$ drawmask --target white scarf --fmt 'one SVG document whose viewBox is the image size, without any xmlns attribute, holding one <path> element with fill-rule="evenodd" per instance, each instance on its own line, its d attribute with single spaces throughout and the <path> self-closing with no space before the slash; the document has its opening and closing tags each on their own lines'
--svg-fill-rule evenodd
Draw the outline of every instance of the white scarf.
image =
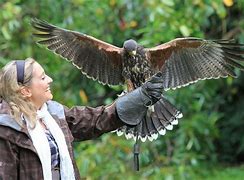
<svg viewBox="0 0 244 180">
<path fill-rule="evenodd" d="M 45 104 L 44 104 L 41 109 L 37 111 L 37 116 L 42 119 L 44 123 L 49 130 L 53 136 L 57 144 L 59 149 L 60 163 L 60 172 L 61 180 L 75 180 L 74 170 L 73 166 L 68 150 L 67 144 L 66 144 L 64 135 L 62 131 L 56 122 L 50 114 L 47 109 L 47 105 Z M 34 146 L 37 152 L 41 162 L 43 171 L 44 180 L 52 180 L 51 163 L 51 155 L 49 143 L 46 136 L 45 132 L 41 125 L 39 121 L 37 121 L 36 126 L 34 129 L 30 129 L 27 120 L 28 130 Z"/>
</svg>

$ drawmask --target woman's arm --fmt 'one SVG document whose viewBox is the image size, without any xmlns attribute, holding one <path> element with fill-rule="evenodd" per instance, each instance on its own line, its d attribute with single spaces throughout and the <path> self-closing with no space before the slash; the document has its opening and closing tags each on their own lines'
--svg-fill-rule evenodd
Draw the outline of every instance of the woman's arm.
<svg viewBox="0 0 244 180">
<path fill-rule="evenodd" d="M 126 124 L 127 125 L 134 126 L 141 122 L 147 111 L 148 106 L 150 106 L 157 102 L 161 97 L 163 90 L 162 73 L 156 73 L 151 79 L 146 82 L 140 87 L 121 97 L 116 100 L 112 105 L 106 106 L 101 106 L 96 108 L 86 107 L 74 107 L 70 109 L 65 108 L 65 115 L 70 129 L 75 140 L 82 140 L 91 139 L 97 137 L 106 132 L 114 130 Z"/>
<path fill-rule="evenodd" d="M 71 132 L 75 140 L 86 140 L 95 138 L 103 134 L 104 133 L 117 129 L 119 127 L 123 126 L 124 124 L 119 118 L 116 111 L 115 104 L 111 104 L 113 105 L 105 106 L 100 106 L 95 108 L 83 106 L 77 106 L 70 108 L 64 107 L 64 110 L 67 122 Z"/>
</svg>

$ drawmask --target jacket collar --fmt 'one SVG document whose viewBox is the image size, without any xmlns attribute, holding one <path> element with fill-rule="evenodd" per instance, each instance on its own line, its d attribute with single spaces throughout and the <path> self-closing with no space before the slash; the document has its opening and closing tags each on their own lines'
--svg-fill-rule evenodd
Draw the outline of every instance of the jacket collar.
<svg viewBox="0 0 244 180">
<path fill-rule="evenodd" d="M 26 125 L 24 123 L 24 127 L 22 127 L 11 117 L 10 112 L 10 108 L 8 104 L 4 101 L 0 99 L 0 131 L 3 133 L 0 133 L 0 137 L 10 141 L 19 145 L 20 146 L 27 148 L 35 152 L 37 152 L 36 151 L 31 141 Z M 63 106 L 58 103 L 53 101 L 50 101 L 46 104 L 48 105 L 48 109 L 51 115 L 56 117 L 54 119 L 60 124 L 58 120 L 56 119 L 64 118 L 64 115 Z M 15 132 L 18 131 L 19 133 Z"/>
<path fill-rule="evenodd" d="M 7 103 L 1 99 L 0 100 L 0 125 L 7 126 L 18 131 L 21 131 L 22 128 L 21 127 L 10 115 L 10 108 L 8 104 L 9 103 Z"/>
<path fill-rule="evenodd" d="M 47 106 L 49 113 L 53 116 L 55 116 L 59 119 L 65 119 L 65 117 L 63 105 L 62 105 L 59 103 L 55 101 L 51 101 L 51 100 L 47 102 Z"/>
<path fill-rule="evenodd" d="M 7 126 L 14 129 L 18 131 L 23 131 L 23 129 L 10 115 L 10 108 L 8 104 L 4 101 L 0 99 L 0 125 Z M 48 110 L 52 116 L 56 116 L 59 119 L 65 119 L 65 117 L 64 110 L 62 105 L 54 101 L 49 101 L 47 102 Z"/>
<path fill-rule="evenodd" d="M 14 129 L 18 131 L 21 131 L 22 129 L 20 125 L 8 114 L 0 114 L 0 125 L 7 126 Z"/>
<path fill-rule="evenodd" d="M 28 131 L 26 127 L 22 128 L 10 115 L 6 114 L 0 114 L 0 128 L 1 134 L 0 132 L 0 137 L 9 141 L 14 144 L 16 144 L 21 147 L 29 149 L 34 152 L 36 153 L 36 151 L 33 145 L 29 135 Z"/>
</svg>

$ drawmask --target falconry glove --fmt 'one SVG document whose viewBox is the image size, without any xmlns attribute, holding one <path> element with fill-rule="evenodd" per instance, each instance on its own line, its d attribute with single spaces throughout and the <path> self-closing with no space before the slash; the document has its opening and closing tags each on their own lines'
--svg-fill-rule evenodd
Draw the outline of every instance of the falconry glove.
<svg viewBox="0 0 244 180">
<path fill-rule="evenodd" d="M 145 115 L 147 111 L 148 106 L 152 105 L 157 102 L 160 98 L 162 94 L 163 90 L 162 73 L 157 73 L 156 75 L 152 76 L 152 78 L 146 82 L 140 87 L 119 98 L 116 102 L 116 107 L 119 118 L 125 123 L 129 125 L 137 125 L 142 119 Z"/>
<path fill-rule="evenodd" d="M 163 90 L 163 81 L 162 74 L 163 73 L 159 72 L 153 76 L 152 77 L 152 78 L 141 86 L 141 90 L 143 94 L 147 97 L 144 102 L 146 103 L 143 103 L 147 106 L 150 106 L 156 103 L 161 97 Z M 148 97 L 149 99 L 151 101 L 148 101 Z"/>
</svg>

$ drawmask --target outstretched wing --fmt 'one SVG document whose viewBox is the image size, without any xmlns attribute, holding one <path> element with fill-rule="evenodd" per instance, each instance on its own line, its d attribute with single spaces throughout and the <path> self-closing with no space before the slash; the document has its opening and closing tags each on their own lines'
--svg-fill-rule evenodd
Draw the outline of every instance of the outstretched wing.
<svg viewBox="0 0 244 180">
<path fill-rule="evenodd" d="M 216 78 L 231 76 L 235 77 L 234 67 L 237 67 L 244 71 L 244 66 L 238 63 L 238 61 L 244 61 L 244 44 L 237 44 L 227 40 L 218 40 L 214 41 L 206 40 L 195 38 L 178 38 L 167 43 L 151 48 L 146 49 L 153 67 L 157 71 L 162 71 L 164 80 L 164 85 L 165 89 L 173 89 L 183 87 L 200 80 Z"/>
<path fill-rule="evenodd" d="M 124 83 L 124 79 L 122 75 L 122 58 L 121 54 L 123 49 L 104 42 L 88 35 L 60 28 L 50 24 L 45 21 L 40 20 L 36 19 L 32 19 L 31 25 L 37 30 L 33 35 L 41 38 L 38 43 L 46 46 L 50 50 L 61 56 L 67 60 L 73 63 L 76 67 L 80 69 L 82 73 L 104 84 L 115 85 L 122 84 Z"/>
</svg>

